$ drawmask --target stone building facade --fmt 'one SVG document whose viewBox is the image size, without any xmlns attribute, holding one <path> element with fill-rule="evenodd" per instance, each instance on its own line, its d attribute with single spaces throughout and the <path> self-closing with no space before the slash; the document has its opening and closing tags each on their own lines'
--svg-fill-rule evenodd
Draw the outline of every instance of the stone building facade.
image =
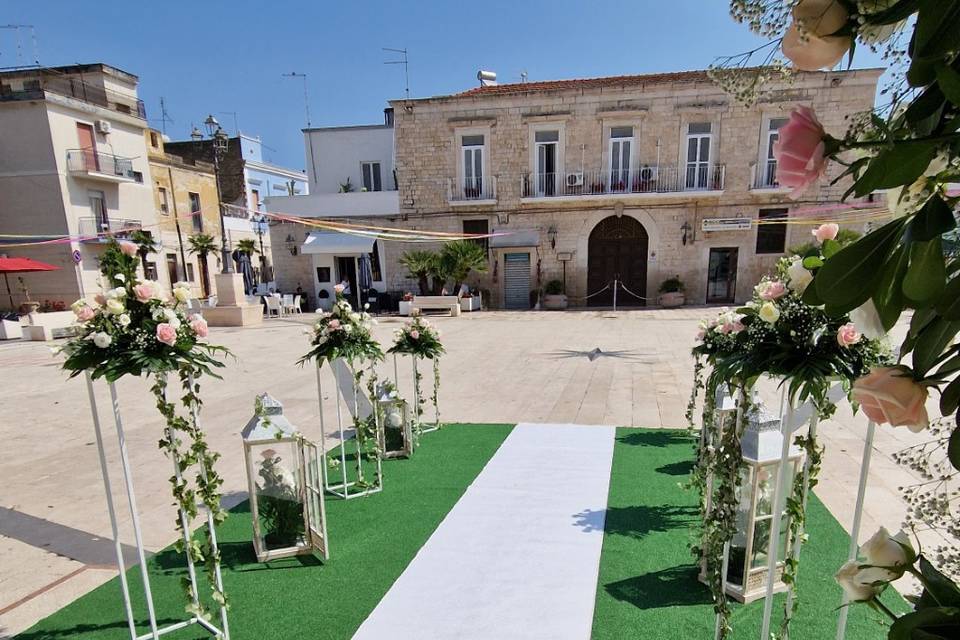
<svg viewBox="0 0 960 640">
<path fill-rule="evenodd" d="M 494 307 L 518 307 L 525 304 L 517 286 L 536 289 L 552 279 L 562 279 L 574 305 L 616 280 L 630 291 L 618 291 L 621 304 L 654 303 L 662 280 L 678 275 L 685 284 L 687 303 L 744 302 L 756 282 L 789 247 L 809 242 L 812 226 L 790 221 L 790 211 L 839 200 L 845 187 L 824 181 L 795 199 L 776 184 L 770 147 L 780 126 L 796 104 L 812 107 L 829 133 L 843 134 L 853 114 L 872 109 L 881 69 L 800 74 L 753 106 L 741 106 L 698 71 L 622 77 L 486 86 L 449 96 L 393 101 L 401 217 L 404 225 L 446 231 L 517 231 L 512 237 L 490 239 L 491 270 L 472 283 L 489 291 Z M 612 298 L 610 290 L 589 298 L 590 304 L 606 304 Z M 787 224 L 757 224 L 762 220 L 787 220 Z M 387 249 L 387 263 L 398 253 Z M 832 167 L 828 179 L 840 172 Z"/>
</svg>

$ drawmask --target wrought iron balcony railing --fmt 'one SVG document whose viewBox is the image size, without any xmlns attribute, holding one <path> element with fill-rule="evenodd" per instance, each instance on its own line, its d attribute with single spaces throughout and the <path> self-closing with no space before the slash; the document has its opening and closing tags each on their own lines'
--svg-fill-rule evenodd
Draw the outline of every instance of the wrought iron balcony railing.
<svg viewBox="0 0 960 640">
<path fill-rule="evenodd" d="M 777 161 L 771 159 L 752 166 L 751 190 L 774 189 L 783 189 L 776 179 Z"/>
<path fill-rule="evenodd" d="M 448 201 L 452 203 L 466 203 L 480 201 L 497 201 L 497 180 L 495 176 L 479 178 L 463 179 L 448 179 Z"/>
<path fill-rule="evenodd" d="M 98 174 L 114 178 L 137 181 L 138 175 L 133 169 L 132 159 L 122 157 L 92 149 L 72 149 L 67 151 L 67 166 L 69 171 L 73 173 L 90 174 Z"/>
<path fill-rule="evenodd" d="M 78 218 L 78 230 L 83 242 L 106 242 L 111 238 L 124 238 L 134 231 L 142 228 L 142 221 L 138 219 L 124 219 L 105 216 L 91 216 Z"/>
<path fill-rule="evenodd" d="M 685 166 L 645 166 L 632 170 L 580 172 L 531 173 L 521 176 L 521 192 L 523 198 L 536 198 L 633 194 L 646 194 L 690 192 L 715 192 L 724 190 L 725 166 L 716 164 L 692 163 Z"/>
</svg>

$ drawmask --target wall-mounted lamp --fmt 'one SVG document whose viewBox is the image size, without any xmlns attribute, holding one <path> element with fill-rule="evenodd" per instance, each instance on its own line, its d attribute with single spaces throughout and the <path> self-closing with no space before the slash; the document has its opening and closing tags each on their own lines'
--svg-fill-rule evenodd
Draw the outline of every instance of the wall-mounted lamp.
<svg viewBox="0 0 960 640">
<path fill-rule="evenodd" d="M 685 246 L 687 244 L 689 235 L 692 230 L 692 228 L 688 221 L 685 221 L 681 227 L 682 236 L 681 237 L 682 244 Z"/>
<path fill-rule="evenodd" d="M 555 249 L 556 243 L 557 230 L 556 225 L 552 225 L 548 228 L 547 233 L 551 247 L 551 249 Z"/>
<path fill-rule="evenodd" d="M 292 234 L 288 234 L 288 235 L 285 241 L 285 245 L 292 257 L 298 255 L 298 248 L 296 239 L 294 238 Z"/>
</svg>

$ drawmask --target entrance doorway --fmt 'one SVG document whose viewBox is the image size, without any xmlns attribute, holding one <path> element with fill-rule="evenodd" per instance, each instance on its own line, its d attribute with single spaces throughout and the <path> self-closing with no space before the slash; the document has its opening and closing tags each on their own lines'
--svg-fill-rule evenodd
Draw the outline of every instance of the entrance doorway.
<svg viewBox="0 0 960 640">
<path fill-rule="evenodd" d="M 596 225 L 590 235 L 588 243 L 588 279 L 587 294 L 594 294 L 609 285 L 609 289 L 588 299 L 587 306 L 602 306 L 611 305 L 613 300 L 613 283 L 615 279 L 634 294 L 628 293 L 621 287 L 617 291 L 618 305 L 631 306 L 645 306 L 647 270 L 648 234 L 640 222 L 629 215 L 607 217 Z"/>
<path fill-rule="evenodd" d="M 346 297 L 355 310 L 359 310 L 363 307 L 360 303 L 360 293 L 357 280 L 356 261 L 356 257 L 344 257 L 336 256 L 337 274 L 337 281 L 335 284 L 341 283 L 346 279 L 349 284 L 350 295 Z"/>
<path fill-rule="evenodd" d="M 506 309 L 530 309 L 530 255 L 527 251 L 522 253 L 504 253 L 504 305 Z"/>
<path fill-rule="evenodd" d="M 711 248 L 709 253 L 708 270 L 708 277 L 706 303 L 733 303 L 735 298 L 737 269 L 738 263 L 738 248 Z"/>
</svg>

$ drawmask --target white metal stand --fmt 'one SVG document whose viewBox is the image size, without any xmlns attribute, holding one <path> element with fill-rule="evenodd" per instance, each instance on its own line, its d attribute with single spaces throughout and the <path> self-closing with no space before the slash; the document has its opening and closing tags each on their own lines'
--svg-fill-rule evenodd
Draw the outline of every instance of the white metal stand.
<svg viewBox="0 0 960 640">
<path fill-rule="evenodd" d="M 864 446 L 861 465 L 857 497 L 852 527 L 850 533 L 850 543 L 848 553 L 848 560 L 856 560 L 859 550 L 859 533 L 861 524 L 867 480 L 871 461 L 873 442 L 876 424 L 869 420 Z M 849 607 L 846 592 L 844 592 L 839 613 L 836 640 L 844 640 Z"/>
<path fill-rule="evenodd" d="M 162 627 L 158 626 L 143 543 L 141 526 L 119 405 L 118 396 L 114 382 L 108 383 L 118 440 L 121 464 L 136 545 L 142 585 L 147 607 L 150 632 L 141 635 L 137 634 L 131 606 L 129 588 L 126 578 L 121 544 L 119 540 L 117 520 L 106 458 L 93 386 L 89 373 L 86 373 L 86 379 L 106 496 L 119 572 L 122 592 L 131 640 L 156 640 L 162 635 L 196 624 L 207 630 L 215 637 L 229 640 L 226 607 L 220 607 L 222 629 L 217 627 L 206 619 L 196 616 Z M 199 593 L 192 559 L 187 553 L 187 564 L 194 604 L 199 603 Z M 218 553 L 212 514 L 208 511 L 208 521 L 214 553 Z M 186 525 L 186 515 L 181 509 L 180 516 L 184 529 L 185 540 L 189 541 L 189 532 Z M 218 566 L 216 574 L 216 587 L 222 591 L 222 580 Z M 180 479 L 179 460 L 174 460 L 176 478 Z M 195 417 L 196 407 L 191 407 Z"/>
<path fill-rule="evenodd" d="M 380 454 L 376 455 L 375 478 L 368 486 L 359 488 L 361 477 L 351 481 L 348 476 L 346 445 L 348 439 L 345 433 L 340 398 L 340 389 L 335 385 L 335 400 L 337 423 L 337 432 L 339 440 L 340 482 L 331 482 L 327 453 L 338 445 L 332 444 L 328 450 L 323 404 L 321 367 L 317 365 L 317 384 L 321 429 L 321 450 L 323 455 L 322 474 L 324 489 L 327 493 L 345 499 L 351 499 L 380 492 L 382 488 L 382 462 Z M 353 397 L 353 416 L 359 416 L 359 389 L 354 376 L 352 385 Z M 363 463 L 360 442 L 354 434 L 354 438 L 357 442 L 357 464 L 359 468 Z M 328 362 L 332 372 L 335 363 Z M 351 365 L 347 365 L 353 375 L 354 371 Z"/>
<path fill-rule="evenodd" d="M 730 542 L 729 540 L 724 544 L 721 568 L 721 592 L 726 594 L 729 565 Z M 734 429 L 739 429 L 742 419 L 744 404 L 745 403 L 744 390 L 740 389 L 736 402 L 735 423 L 730 427 Z M 714 636 L 715 640 L 719 640 L 721 633 L 721 618 L 719 613 L 717 613 L 715 623 L 715 632 Z M 726 420 L 726 412 L 717 412 L 721 414 L 719 420 Z M 720 423 L 721 434 L 724 427 L 724 422 Z M 717 446 L 717 442 L 712 446 Z"/>
</svg>

